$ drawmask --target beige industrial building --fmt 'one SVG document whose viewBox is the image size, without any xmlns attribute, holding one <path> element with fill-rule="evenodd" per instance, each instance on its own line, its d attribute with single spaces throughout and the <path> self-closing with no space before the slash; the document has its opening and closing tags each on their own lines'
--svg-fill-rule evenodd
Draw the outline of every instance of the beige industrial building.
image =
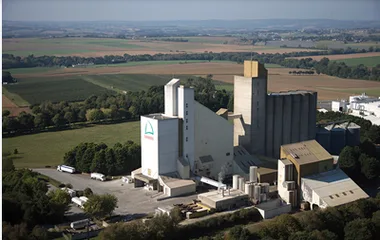
<svg viewBox="0 0 380 240">
<path fill-rule="evenodd" d="M 340 169 L 334 169 L 334 159 L 318 142 L 313 140 L 290 144 L 281 146 L 281 156 L 278 162 L 278 192 L 280 196 L 285 202 L 289 203 L 294 207 L 299 206 L 302 201 L 309 202 L 312 208 L 317 207 L 324 208 L 330 206 L 334 206 L 341 205 L 359 199 L 369 197 L 359 186 Z"/>
<path fill-rule="evenodd" d="M 279 150 L 281 145 L 291 143 L 314 139 L 316 130 L 315 126 L 316 120 L 317 96 L 316 92 L 300 90 L 267 94 L 267 89 L 268 73 L 264 66 L 256 61 L 244 61 L 244 76 L 234 76 L 234 113 L 229 116 L 234 122 L 234 146 L 242 146 L 252 154 L 258 154 L 276 158 L 278 159 L 280 155 Z"/>
</svg>

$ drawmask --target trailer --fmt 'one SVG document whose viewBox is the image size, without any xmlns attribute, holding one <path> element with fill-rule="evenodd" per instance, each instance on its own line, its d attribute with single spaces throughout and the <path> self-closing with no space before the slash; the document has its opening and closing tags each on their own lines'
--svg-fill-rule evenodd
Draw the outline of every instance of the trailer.
<svg viewBox="0 0 380 240">
<path fill-rule="evenodd" d="M 74 197 L 71 199 L 73 203 L 77 205 L 78 207 L 82 208 L 84 207 L 84 203 L 86 203 L 81 199 L 77 197 Z"/>
<path fill-rule="evenodd" d="M 89 225 L 90 223 L 90 219 L 85 219 L 77 221 L 71 223 L 70 226 L 71 228 L 75 230 L 83 228 Z"/>
<path fill-rule="evenodd" d="M 69 166 L 63 165 L 58 165 L 57 167 L 57 171 L 71 173 L 71 174 L 75 173 L 75 168 Z"/>
<path fill-rule="evenodd" d="M 123 176 L 122 179 L 123 182 L 126 183 L 130 184 L 134 182 L 132 177 L 130 176 Z"/>
<path fill-rule="evenodd" d="M 91 173 L 90 178 L 91 176 L 91 179 L 99 180 L 101 181 L 105 181 L 106 179 L 105 175 L 100 173 Z"/>
<path fill-rule="evenodd" d="M 75 197 L 76 195 L 76 191 L 72 189 L 64 187 L 65 188 L 62 188 L 60 189 L 66 192 L 71 196 L 69 197 Z"/>
</svg>

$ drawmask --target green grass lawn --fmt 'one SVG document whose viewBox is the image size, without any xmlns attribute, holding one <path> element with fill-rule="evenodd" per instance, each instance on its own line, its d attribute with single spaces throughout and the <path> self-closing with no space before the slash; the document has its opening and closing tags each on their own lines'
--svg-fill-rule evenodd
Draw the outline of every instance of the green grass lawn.
<svg viewBox="0 0 380 240">
<path fill-rule="evenodd" d="M 12 74 L 20 74 L 37 73 L 45 73 L 50 71 L 54 71 L 60 68 L 56 67 L 34 67 L 32 68 L 21 68 L 7 69 L 3 71 L 8 71 Z"/>
<path fill-rule="evenodd" d="M 40 103 L 44 101 L 58 102 L 63 101 L 79 101 L 83 100 L 92 95 L 98 95 L 111 91 L 81 79 L 79 75 L 79 77 L 57 77 L 35 78 L 31 78 L 19 79 L 19 83 L 12 85 L 5 85 L 4 87 L 7 91 L 18 95 L 29 103 L 32 104 Z"/>
<path fill-rule="evenodd" d="M 348 59 L 336 60 L 335 61 L 343 62 L 347 64 L 345 65 L 352 66 L 356 66 L 360 64 L 362 64 L 368 67 L 374 67 L 379 64 L 380 64 L 380 56 L 374 56 L 372 57 L 352 58 Z"/>
<path fill-rule="evenodd" d="M 284 68 L 284 67 L 278 64 L 275 64 L 268 63 L 264 64 L 265 66 L 265 68 Z"/>
<path fill-rule="evenodd" d="M 129 140 L 131 140 L 140 144 L 140 137 L 139 133 L 140 125 L 139 121 L 106 125 L 97 125 L 90 127 L 86 127 L 78 129 L 43 133 L 27 135 L 9 138 L 3 138 L 3 151 L 13 152 L 13 150 L 17 148 L 19 153 L 15 156 L 14 163 L 16 167 L 27 167 L 32 168 L 57 165 L 62 163 L 64 154 L 68 151 L 82 142 L 93 142 L 98 143 L 103 142 L 109 146 L 113 146 L 117 142 L 123 143 Z"/>
</svg>

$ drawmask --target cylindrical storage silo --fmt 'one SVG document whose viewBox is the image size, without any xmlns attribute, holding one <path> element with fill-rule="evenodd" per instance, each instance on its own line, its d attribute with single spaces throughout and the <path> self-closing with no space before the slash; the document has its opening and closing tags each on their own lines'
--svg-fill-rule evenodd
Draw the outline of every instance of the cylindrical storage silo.
<svg viewBox="0 0 380 240">
<path fill-rule="evenodd" d="M 332 144 L 330 152 L 332 154 L 339 155 L 340 151 L 346 146 L 346 130 L 338 127 L 336 128 L 331 129 L 331 143 L 335 143 L 333 144 Z"/>
<path fill-rule="evenodd" d="M 239 181 L 238 179 L 239 185 L 239 190 L 244 192 L 244 185 L 245 179 L 243 177 L 239 177 Z"/>
<path fill-rule="evenodd" d="M 250 183 L 246 182 L 248 183 L 245 183 L 245 188 L 244 186 L 245 193 L 249 195 Z"/>
<path fill-rule="evenodd" d="M 269 183 L 263 183 L 261 184 L 263 191 L 263 193 L 268 193 L 269 191 Z"/>
<path fill-rule="evenodd" d="M 235 189 L 239 189 L 239 185 L 238 187 L 239 182 L 237 181 L 239 181 L 239 177 L 241 176 L 238 175 L 233 175 L 233 184 L 232 188 Z"/>
<path fill-rule="evenodd" d="M 250 173 L 249 176 L 249 181 L 253 183 L 257 182 L 257 166 L 250 166 L 249 173 Z"/>
<path fill-rule="evenodd" d="M 261 188 L 261 186 L 257 185 L 254 187 L 254 199 L 259 200 L 260 200 Z"/>
<path fill-rule="evenodd" d="M 249 198 L 254 198 L 254 193 L 255 185 L 251 184 L 249 187 L 250 191 L 249 189 Z"/>
</svg>

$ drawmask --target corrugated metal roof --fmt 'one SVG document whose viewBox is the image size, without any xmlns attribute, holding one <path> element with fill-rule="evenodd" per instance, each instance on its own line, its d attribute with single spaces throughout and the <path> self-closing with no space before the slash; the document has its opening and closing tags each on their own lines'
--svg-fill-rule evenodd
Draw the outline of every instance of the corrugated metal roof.
<svg viewBox="0 0 380 240">
<path fill-rule="evenodd" d="M 363 198 L 368 198 L 369 196 L 350 178 L 340 169 L 330 171 L 302 178 L 301 181 L 303 183 L 313 190 L 328 206 L 336 206 L 351 202 Z"/>
<path fill-rule="evenodd" d="M 305 141 L 297 143 L 290 144 L 284 145 L 281 146 L 284 151 L 288 154 L 292 156 L 296 162 L 300 165 L 307 164 L 320 161 L 331 159 L 333 159 L 333 158 L 318 142 L 314 140 L 309 140 L 311 141 Z"/>
</svg>

